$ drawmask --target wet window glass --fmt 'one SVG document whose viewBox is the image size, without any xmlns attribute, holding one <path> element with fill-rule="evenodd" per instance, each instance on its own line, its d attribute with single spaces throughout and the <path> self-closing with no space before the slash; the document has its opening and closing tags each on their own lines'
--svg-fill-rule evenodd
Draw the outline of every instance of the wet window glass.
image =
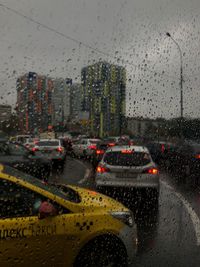
<svg viewBox="0 0 200 267">
<path fill-rule="evenodd" d="M 28 154 L 28 150 L 24 147 L 18 144 L 8 144 L 9 151 L 10 155 L 17 156 L 24 156 Z"/>
<path fill-rule="evenodd" d="M 4 156 L 9 154 L 9 149 L 8 145 L 4 142 L 0 142 L 0 156 Z"/>
<path fill-rule="evenodd" d="M 6 179 L 22 181 L 37 191 L 36 187 L 43 190 L 64 205 L 67 212 L 58 217 L 45 218 L 53 213 L 55 202 L 44 201 L 42 218 L 25 218 L 38 195 L 28 190 L 19 192 L 18 187 L 9 183 L 1 189 L 0 196 L 4 199 L 0 207 L 7 219 L 0 219 L 0 266 L 54 266 L 79 267 L 96 266 L 173 267 L 200 267 L 200 44 L 200 0 L 15 0 L 0 0 L 0 182 Z M 15 212 L 22 215 L 22 219 L 10 220 Z M 38 222 L 33 227 L 29 225 L 30 221 Z"/>
<path fill-rule="evenodd" d="M 59 142 L 57 141 L 39 141 L 38 143 L 37 141 L 37 146 L 59 146 Z"/>
<path fill-rule="evenodd" d="M 10 218 L 32 216 L 38 215 L 39 211 L 39 207 L 41 202 L 47 200 L 43 196 L 36 193 L 19 185 L 5 180 L 1 180 L 0 183 L 0 218 Z"/>
<path fill-rule="evenodd" d="M 109 152 L 105 154 L 104 161 L 106 163 L 110 165 L 117 166 L 143 166 L 148 164 L 149 162 L 150 164 L 150 158 L 148 154 L 147 153 L 137 152 L 116 152 L 112 151 L 114 152 Z"/>
<path fill-rule="evenodd" d="M 38 179 L 24 173 L 16 170 L 7 166 L 4 166 L 5 172 L 7 174 L 13 176 L 18 177 L 31 184 L 49 192 L 53 194 L 66 200 L 74 202 L 72 201 L 75 199 L 77 199 L 70 196 L 73 196 L 73 190 L 67 189 L 67 188 L 64 190 L 60 190 L 58 189 L 60 188 L 50 184 L 46 184 Z M 68 194 L 65 193 L 69 191 L 69 194 L 67 193 Z M 76 201 L 77 200 L 73 201 L 76 202 Z"/>
</svg>

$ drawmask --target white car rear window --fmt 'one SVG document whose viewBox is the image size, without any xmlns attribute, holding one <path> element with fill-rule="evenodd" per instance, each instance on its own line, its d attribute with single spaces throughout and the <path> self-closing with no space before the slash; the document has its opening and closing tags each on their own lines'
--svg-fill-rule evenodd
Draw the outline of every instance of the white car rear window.
<svg viewBox="0 0 200 267">
<path fill-rule="evenodd" d="M 113 151 L 111 152 L 107 152 L 104 157 L 104 162 L 110 165 L 117 166 L 144 166 L 150 163 L 151 161 L 149 154 L 144 152 L 140 152 L 118 151 Z"/>
<path fill-rule="evenodd" d="M 39 146 L 59 146 L 59 141 L 40 141 L 36 144 Z"/>
</svg>

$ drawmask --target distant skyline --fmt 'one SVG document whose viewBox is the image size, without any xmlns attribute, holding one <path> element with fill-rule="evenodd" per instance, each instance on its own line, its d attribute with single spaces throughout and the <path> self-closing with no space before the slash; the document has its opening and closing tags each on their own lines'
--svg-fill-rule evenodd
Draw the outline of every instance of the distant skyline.
<svg viewBox="0 0 200 267">
<path fill-rule="evenodd" d="M 179 54 L 175 45 L 166 35 L 167 31 L 171 33 L 180 45 L 183 52 L 184 102 L 184 115 L 192 117 L 199 117 L 200 101 L 200 45 L 200 0 L 188 0 L 109 0 L 60 0 L 56 1 L 52 0 L 0 0 L 0 43 L 1 47 L 0 54 L 0 91 L 1 103 L 7 103 L 14 106 L 16 101 L 16 78 L 27 72 L 31 71 L 52 77 L 72 78 L 75 83 L 80 82 L 81 68 L 100 60 L 104 60 L 125 67 L 127 71 L 127 116 L 160 117 L 177 117 L 180 113 L 180 104 L 179 77 L 180 63 Z M 13 9 L 69 37 L 69 39 L 43 27 L 1 6 L 1 3 Z M 87 45 L 78 44 L 77 40 Z M 96 50 L 102 51 L 103 55 Z"/>
</svg>

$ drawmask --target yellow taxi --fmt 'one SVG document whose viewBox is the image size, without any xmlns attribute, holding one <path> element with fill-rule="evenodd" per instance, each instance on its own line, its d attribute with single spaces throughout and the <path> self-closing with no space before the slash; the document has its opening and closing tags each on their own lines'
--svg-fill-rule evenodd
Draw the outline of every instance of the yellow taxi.
<svg viewBox="0 0 200 267">
<path fill-rule="evenodd" d="M 96 192 L 72 186 L 64 185 L 48 185 L 33 177 L 6 166 L 0 165 L 0 266 L 57 266 L 73 266 L 77 267 L 92 266 L 98 267 L 109 266 L 121 267 L 131 265 L 134 259 L 137 248 L 137 235 L 136 226 L 131 212 L 121 204 L 114 200 Z"/>
</svg>

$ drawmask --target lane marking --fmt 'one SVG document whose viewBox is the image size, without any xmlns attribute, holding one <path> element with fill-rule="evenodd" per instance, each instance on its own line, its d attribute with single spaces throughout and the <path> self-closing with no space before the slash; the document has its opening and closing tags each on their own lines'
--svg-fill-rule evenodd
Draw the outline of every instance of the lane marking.
<svg viewBox="0 0 200 267">
<path fill-rule="evenodd" d="M 200 246 L 200 220 L 197 214 L 189 203 L 180 193 L 176 192 L 172 186 L 171 186 L 166 182 L 162 180 L 160 180 L 162 184 L 172 191 L 181 201 L 185 207 L 189 215 L 193 225 L 196 237 L 196 240 L 197 246 Z"/>
<path fill-rule="evenodd" d="M 84 178 L 78 181 L 78 184 L 82 184 L 86 182 L 91 172 L 91 169 L 88 168 L 88 166 L 86 166 L 86 164 L 79 160 L 75 159 L 73 160 L 75 161 L 81 165 L 85 168 L 86 168 L 85 175 L 84 173 Z"/>
<path fill-rule="evenodd" d="M 84 167 L 88 169 L 86 165 L 81 161 L 76 159 L 73 160 L 78 163 Z"/>
<path fill-rule="evenodd" d="M 83 179 L 79 180 L 78 184 L 82 184 L 86 182 L 90 174 L 91 170 L 87 168 Z"/>
</svg>

